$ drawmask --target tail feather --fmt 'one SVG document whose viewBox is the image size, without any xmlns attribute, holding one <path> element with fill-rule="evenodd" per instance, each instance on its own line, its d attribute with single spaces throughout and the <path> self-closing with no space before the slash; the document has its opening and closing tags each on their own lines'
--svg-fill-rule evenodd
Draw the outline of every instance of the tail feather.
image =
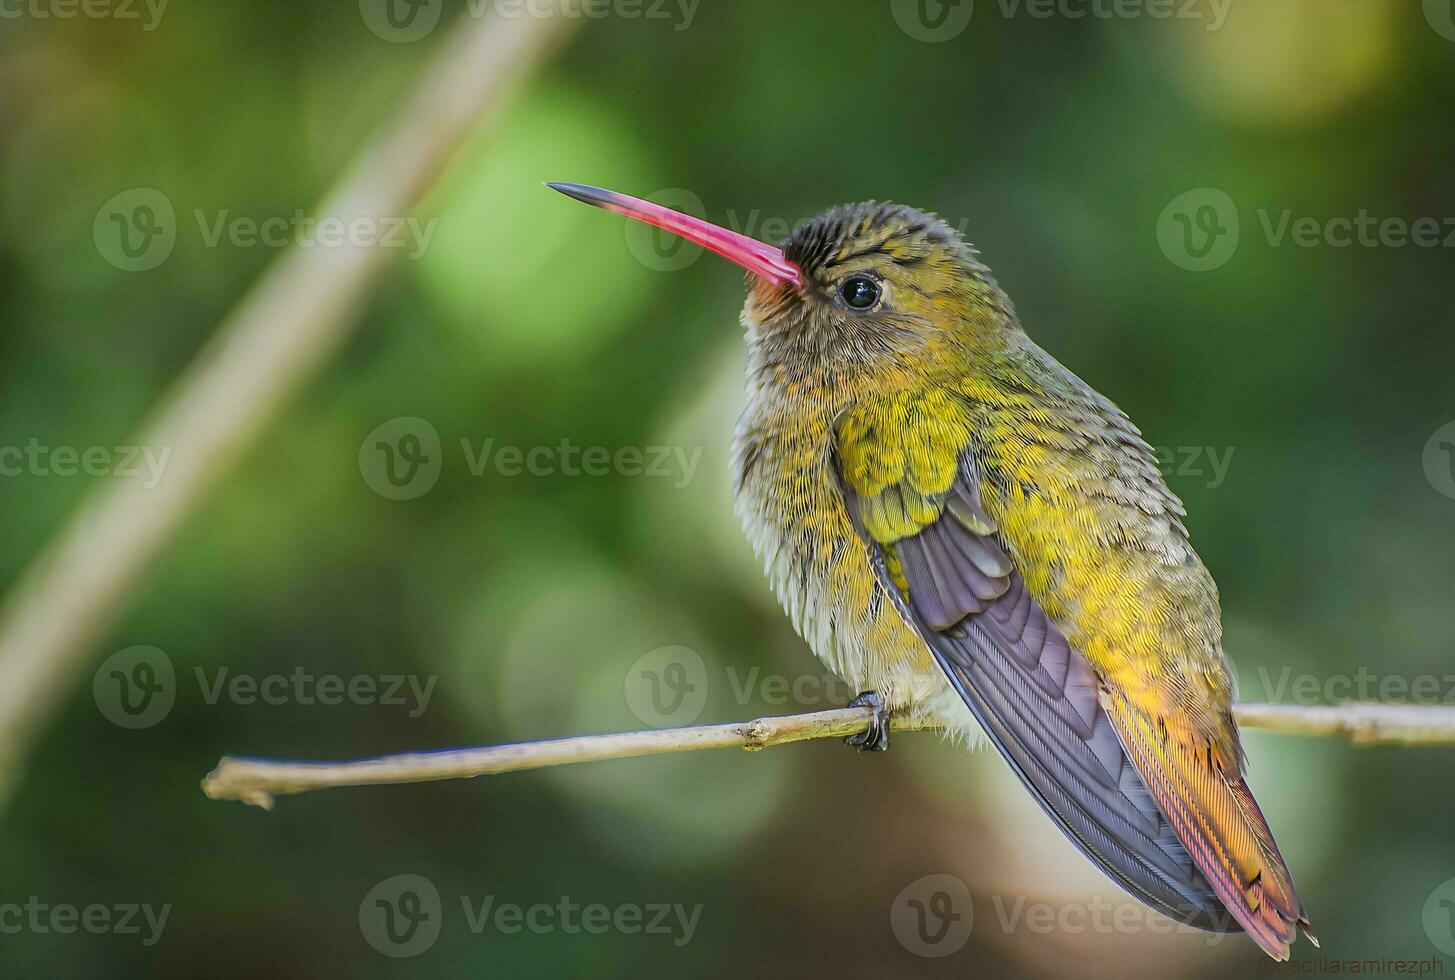
<svg viewBox="0 0 1455 980">
<path fill-rule="evenodd" d="M 1286 887 L 1284 903 L 1273 903 L 1291 911 L 1296 925 L 1315 946 L 1319 946 L 1319 940 L 1314 932 L 1297 896 L 1290 873 L 1273 837 L 1272 833 L 1244 778 L 1240 776 L 1235 780 L 1229 780 L 1228 785 L 1239 805 L 1243 818 L 1252 829 L 1268 864 L 1281 870 L 1280 881 Z"/>
<path fill-rule="evenodd" d="M 1287 867 L 1242 774 L 1208 753 L 1195 751 L 1182 740 L 1161 730 L 1151 718 L 1116 695 L 1107 694 L 1104 701 L 1126 750 L 1148 788 L 1218 898 L 1255 941 L 1275 960 L 1286 961 L 1299 928 L 1317 945 Z"/>
</svg>

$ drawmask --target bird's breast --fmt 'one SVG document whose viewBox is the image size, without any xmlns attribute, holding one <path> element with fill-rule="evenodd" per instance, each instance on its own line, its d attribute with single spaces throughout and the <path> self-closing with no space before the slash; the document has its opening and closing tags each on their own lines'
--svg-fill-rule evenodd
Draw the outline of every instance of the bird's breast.
<svg viewBox="0 0 1455 980">
<path fill-rule="evenodd" d="M 924 641 L 906 622 L 877 579 L 866 547 L 849 520 L 834 470 L 831 414 L 788 410 L 754 399 L 740 421 L 734 441 L 733 463 L 736 509 L 744 529 L 794 627 L 827 666 L 857 690 L 878 690 L 892 707 L 937 700 L 949 687 Z"/>
</svg>

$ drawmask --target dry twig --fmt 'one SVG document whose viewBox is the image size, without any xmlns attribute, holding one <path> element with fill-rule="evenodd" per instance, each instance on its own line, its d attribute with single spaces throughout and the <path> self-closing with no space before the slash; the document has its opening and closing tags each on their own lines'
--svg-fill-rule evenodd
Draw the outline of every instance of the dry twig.
<svg viewBox="0 0 1455 980">
<path fill-rule="evenodd" d="M 342 763 L 286 762 L 224 757 L 202 783 L 205 794 L 214 799 L 235 800 L 270 809 L 274 796 L 335 787 L 393 784 L 473 777 L 570 764 L 706 749 L 735 747 L 750 751 L 809 739 L 845 737 L 864 730 L 872 714 L 868 707 L 845 708 L 794 715 L 762 718 L 743 723 L 588 736 L 475 748 L 393 755 Z M 1333 706 L 1298 706 L 1257 703 L 1237 705 L 1235 711 L 1240 725 L 1293 734 L 1320 735 L 1345 734 L 1359 744 L 1455 745 L 1455 711 L 1435 706 L 1391 705 L 1352 702 Z"/>
</svg>

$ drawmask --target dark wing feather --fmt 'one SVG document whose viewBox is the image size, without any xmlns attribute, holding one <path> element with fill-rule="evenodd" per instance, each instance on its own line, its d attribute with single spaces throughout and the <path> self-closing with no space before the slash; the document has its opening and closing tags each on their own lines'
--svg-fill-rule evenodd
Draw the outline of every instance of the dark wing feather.
<svg viewBox="0 0 1455 980">
<path fill-rule="evenodd" d="M 982 508 L 974 459 L 967 454 L 938 518 L 915 535 L 884 545 L 865 535 L 884 587 L 924 638 L 954 686 L 989 737 L 1056 824 L 1087 857 L 1134 896 L 1172 918 L 1209 931 L 1237 931 L 1239 927 L 1197 867 L 1125 753 L 1111 720 L 1098 701 L 1098 677 L 1031 596 Z M 863 534 L 855 493 L 845 487 L 848 510 Z M 904 590 L 888 569 L 891 556 L 902 571 Z"/>
</svg>

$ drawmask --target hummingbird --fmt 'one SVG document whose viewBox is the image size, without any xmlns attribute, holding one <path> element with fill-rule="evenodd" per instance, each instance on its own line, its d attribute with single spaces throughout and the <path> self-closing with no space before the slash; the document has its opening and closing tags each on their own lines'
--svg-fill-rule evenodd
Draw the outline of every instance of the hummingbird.
<svg viewBox="0 0 1455 980">
<path fill-rule="evenodd" d="M 885 750 L 893 716 L 940 727 L 972 744 L 993 744 L 1053 822 L 1085 856 L 1131 895 L 1175 920 L 1211 932 L 1245 932 L 1275 960 L 1286 960 L 1299 929 L 1318 945 L 1284 860 L 1246 781 L 1216 585 L 1189 540 L 1183 503 L 1167 488 L 1153 450 L 1127 415 L 1034 343 L 977 250 L 935 214 L 888 202 L 839 206 L 797 227 L 780 248 L 647 201 L 585 185 L 552 183 L 562 194 L 684 237 L 746 269 L 747 406 L 733 436 L 735 510 L 785 611 L 814 653 L 873 709 L 867 731 L 848 740 L 860 750 Z"/>
</svg>

